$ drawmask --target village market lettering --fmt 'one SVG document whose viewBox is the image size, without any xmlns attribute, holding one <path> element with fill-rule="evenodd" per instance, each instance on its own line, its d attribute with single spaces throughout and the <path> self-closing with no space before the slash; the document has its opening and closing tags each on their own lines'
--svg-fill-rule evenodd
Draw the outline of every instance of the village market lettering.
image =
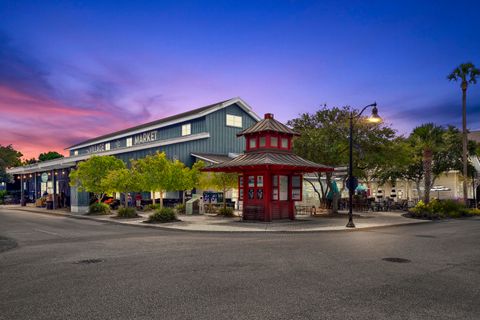
<svg viewBox="0 0 480 320">
<path fill-rule="evenodd" d="M 157 131 L 152 131 L 144 133 L 134 136 L 134 143 L 135 145 L 140 144 L 156 141 L 157 139 Z"/>
<path fill-rule="evenodd" d="M 105 151 L 105 144 L 101 143 L 103 144 L 94 145 L 89 147 L 86 151 L 86 153 L 94 153 L 101 152 Z"/>
</svg>

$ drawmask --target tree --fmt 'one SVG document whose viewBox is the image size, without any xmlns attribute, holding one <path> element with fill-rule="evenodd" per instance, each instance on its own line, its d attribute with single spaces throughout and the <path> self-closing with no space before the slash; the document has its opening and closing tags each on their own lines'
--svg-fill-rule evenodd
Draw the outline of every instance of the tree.
<svg viewBox="0 0 480 320">
<path fill-rule="evenodd" d="M 339 108 L 329 108 L 325 106 L 314 113 L 305 113 L 286 123 L 302 135 L 294 139 L 294 152 L 311 161 L 335 167 L 348 165 L 349 129 L 349 121 L 351 109 L 347 107 Z M 354 175 L 367 179 L 381 166 L 388 164 L 390 158 L 394 156 L 391 150 L 395 132 L 390 126 L 383 123 L 372 123 L 365 121 L 367 117 L 362 117 L 355 119 L 354 132 L 354 156 L 355 160 Z M 326 173 L 326 187 L 321 182 L 321 174 L 317 173 L 320 191 L 311 183 L 321 202 L 325 199 L 331 184 L 332 173 Z M 354 110 L 354 117 L 358 116 L 358 111 Z"/>
<path fill-rule="evenodd" d="M 185 186 L 184 181 L 184 175 L 182 170 L 185 166 L 179 161 L 170 161 L 163 152 L 161 153 L 157 152 L 156 154 L 147 156 L 144 158 L 133 162 L 133 166 L 138 172 L 138 176 L 140 180 L 142 189 L 160 193 L 160 207 L 163 208 L 163 196 L 165 192 L 180 190 Z"/>
<path fill-rule="evenodd" d="M 226 193 L 233 188 L 237 187 L 238 181 L 238 173 L 214 172 L 209 172 L 203 174 L 200 184 L 204 189 L 212 189 L 218 191 L 223 191 L 223 208 L 226 209 Z"/>
<path fill-rule="evenodd" d="M 29 165 L 38 163 L 38 160 L 35 158 L 29 158 L 31 159 L 24 160 L 22 163 L 22 165 Z"/>
<path fill-rule="evenodd" d="M 51 151 L 44 153 L 40 153 L 39 158 L 38 156 L 38 161 L 41 162 L 55 159 L 60 158 L 61 158 L 65 157 L 61 154 L 55 151 Z"/>
<path fill-rule="evenodd" d="M 133 169 L 129 169 L 125 168 L 120 168 L 111 171 L 104 177 L 101 184 L 106 186 L 106 192 L 118 192 L 124 194 L 124 207 L 127 207 L 128 196 L 128 192 L 133 192 L 142 191 L 140 185 L 140 180 L 138 176 L 138 172 Z"/>
<path fill-rule="evenodd" d="M 77 186 L 79 190 L 93 193 L 99 203 L 105 194 L 109 191 L 110 187 L 105 184 L 105 177 L 107 177 L 110 172 L 115 170 L 125 168 L 125 165 L 123 161 L 112 156 L 93 156 L 85 161 L 83 161 L 78 164 L 76 169 L 72 170 L 69 176 L 70 178 L 70 185 L 74 187 Z"/>
<path fill-rule="evenodd" d="M 182 202 L 185 205 L 185 190 L 191 190 L 198 186 L 200 182 L 200 179 L 202 175 L 201 169 L 205 166 L 203 161 L 198 161 L 193 164 L 192 168 L 190 168 L 183 166 L 182 171 L 181 185 L 179 189 L 183 191 Z"/>
<path fill-rule="evenodd" d="M 0 145 L 0 182 L 10 182 L 12 178 L 9 174 L 6 173 L 6 169 L 11 167 L 20 166 L 21 164 L 21 158 L 23 154 L 12 147 L 12 145 L 4 146 Z"/>
<path fill-rule="evenodd" d="M 462 145 L 463 175 L 465 179 L 463 185 L 463 193 L 464 203 L 467 204 L 467 189 L 466 178 L 468 175 L 467 140 L 466 104 L 467 89 L 469 84 L 476 84 L 478 75 L 480 77 L 480 70 L 475 67 L 471 62 L 460 64 L 460 65 L 453 70 L 446 78 L 450 81 L 461 81 L 460 85 L 462 92 L 462 130 L 463 136 Z"/>
<path fill-rule="evenodd" d="M 430 199 L 430 192 L 432 185 L 432 162 L 434 153 L 443 149 L 445 145 L 443 139 L 445 131 L 441 126 L 436 125 L 433 123 L 428 123 L 417 127 L 413 131 L 410 137 L 414 147 L 421 152 L 424 175 L 424 199 L 425 203 L 428 203 Z"/>
</svg>

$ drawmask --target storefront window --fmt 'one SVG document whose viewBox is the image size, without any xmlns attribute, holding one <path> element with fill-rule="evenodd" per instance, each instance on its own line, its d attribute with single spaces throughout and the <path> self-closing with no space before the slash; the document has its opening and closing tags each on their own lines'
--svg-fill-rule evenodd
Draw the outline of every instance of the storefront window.
<svg viewBox="0 0 480 320">
<path fill-rule="evenodd" d="M 257 187 L 263 187 L 263 176 L 257 176 Z"/>
<path fill-rule="evenodd" d="M 254 190 L 253 188 L 249 188 L 248 191 L 248 199 L 252 200 L 253 198 L 254 200 Z"/>
<path fill-rule="evenodd" d="M 248 187 L 254 187 L 255 185 L 255 176 L 249 176 L 248 179 Z"/>
<path fill-rule="evenodd" d="M 297 176 L 292 176 L 292 200 L 300 201 L 302 198 L 302 181 L 301 176 L 295 175 Z"/>
<path fill-rule="evenodd" d="M 279 188 L 280 190 L 279 195 L 279 199 L 280 201 L 284 201 L 288 200 L 288 176 L 282 176 L 284 175 L 280 176 L 279 177 Z"/>
</svg>

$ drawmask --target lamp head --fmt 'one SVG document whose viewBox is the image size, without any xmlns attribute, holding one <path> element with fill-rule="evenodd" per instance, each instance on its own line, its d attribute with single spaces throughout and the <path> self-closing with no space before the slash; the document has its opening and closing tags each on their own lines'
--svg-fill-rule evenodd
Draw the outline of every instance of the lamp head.
<svg viewBox="0 0 480 320">
<path fill-rule="evenodd" d="M 373 105 L 372 112 L 371 116 L 368 119 L 369 122 L 374 123 L 381 123 L 383 121 L 381 117 L 378 114 L 378 110 L 375 102 Z"/>
</svg>

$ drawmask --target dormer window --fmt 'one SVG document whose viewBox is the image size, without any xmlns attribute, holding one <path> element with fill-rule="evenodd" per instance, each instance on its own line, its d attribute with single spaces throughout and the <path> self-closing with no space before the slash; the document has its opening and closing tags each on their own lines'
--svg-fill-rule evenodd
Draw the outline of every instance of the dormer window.
<svg viewBox="0 0 480 320">
<path fill-rule="evenodd" d="M 254 149 L 257 148 L 257 143 L 256 138 L 250 138 L 249 141 L 249 147 L 250 149 Z"/>
<path fill-rule="evenodd" d="M 260 137 L 259 140 L 259 147 L 261 148 L 266 147 L 266 137 L 262 136 L 264 137 Z"/>
<path fill-rule="evenodd" d="M 273 136 L 271 137 L 270 138 L 270 146 L 273 147 L 277 148 L 278 146 L 278 138 Z"/>
</svg>

